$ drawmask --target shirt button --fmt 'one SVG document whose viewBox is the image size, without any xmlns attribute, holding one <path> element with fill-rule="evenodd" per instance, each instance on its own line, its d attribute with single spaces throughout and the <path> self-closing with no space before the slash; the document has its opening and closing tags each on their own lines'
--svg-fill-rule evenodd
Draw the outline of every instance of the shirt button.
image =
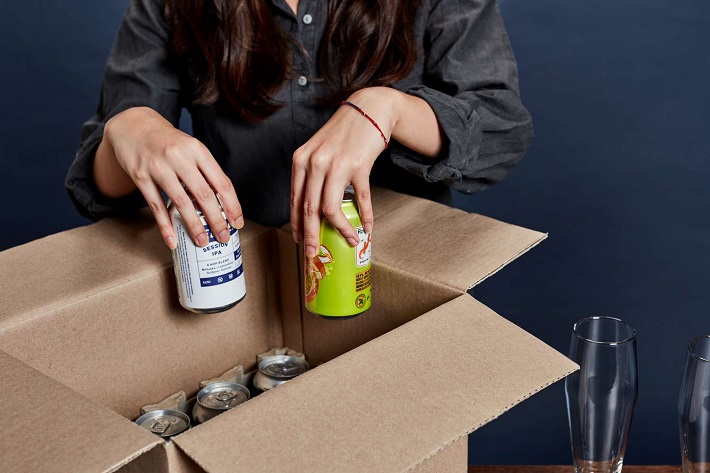
<svg viewBox="0 0 710 473">
<path fill-rule="evenodd" d="M 313 17 L 309 14 L 305 14 L 307 15 L 304 15 L 302 20 L 304 24 L 308 25 L 312 23 L 313 19 Z"/>
<path fill-rule="evenodd" d="M 300 86 L 305 86 L 308 82 L 307 78 L 304 76 L 300 76 L 297 81 Z"/>
</svg>

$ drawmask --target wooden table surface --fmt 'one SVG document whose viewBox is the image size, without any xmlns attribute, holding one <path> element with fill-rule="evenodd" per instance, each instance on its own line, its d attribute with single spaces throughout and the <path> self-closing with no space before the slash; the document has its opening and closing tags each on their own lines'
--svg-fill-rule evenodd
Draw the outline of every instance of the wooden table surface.
<svg viewBox="0 0 710 473">
<path fill-rule="evenodd" d="M 470 465 L 467 473 L 573 473 L 573 466 L 523 466 L 519 465 L 501 466 L 478 466 Z M 656 465 L 650 466 L 644 466 L 624 465 L 622 473 L 682 473 L 681 466 L 660 466 Z"/>
</svg>

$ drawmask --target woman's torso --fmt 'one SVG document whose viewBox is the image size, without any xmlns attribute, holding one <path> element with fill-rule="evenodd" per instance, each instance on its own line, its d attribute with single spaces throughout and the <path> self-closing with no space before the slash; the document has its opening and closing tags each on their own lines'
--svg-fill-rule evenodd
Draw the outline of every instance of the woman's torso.
<svg viewBox="0 0 710 473">
<path fill-rule="evenodd" d="M 223 111 L 219 105 L 186 105 L 192 117 L 194 135 L 208 147 L 234 184 L 246 217 L 265 225 L 279 226 L 289 220 L 291 162 L 293 152 L 321 128 L 335 111 L 335 107 L 320 105 L 317 99 L 326 93 L 326 83 L 320 79 L 321 72 L 317 62 L 318 50 L 327 22 L 327 0 L 300 0 L 297 16 L 283 0 L 266 0 L 272 3 L 276 24 L 302 45 L 303 51 L 293 48 L 293 63 L 294 77 L 285 82 L 275 98 L 283 107 L 262 123 L 249 123 Z M 441 183 L 429 183 L 392 164 L 387 151 L 377 159 L 371 175 L 372 185 L 378 185 L 448 203 L 451 198 L 449 189 Z M 403 90 L 423 83 L 424 53 L 420 52 L 416 65 L 407 78 L 393 87 Z M 421 2 L 416 23 L 416 36 L 418 43 L 424 46 L 427 2 Z"/>
</svg>

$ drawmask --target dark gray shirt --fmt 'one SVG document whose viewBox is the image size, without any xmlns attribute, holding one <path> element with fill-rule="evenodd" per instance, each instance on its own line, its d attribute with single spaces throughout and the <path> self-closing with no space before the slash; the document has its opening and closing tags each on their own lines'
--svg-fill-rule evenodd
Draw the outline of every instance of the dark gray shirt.
<svg viewBox="0 0 710 473">
<path fill-rule="evenodd" d="M 108 119 L 129 107 L 148 106 L 177 126 L 183 107 L 191 113 L 194 136 L 206 145 L 233 182 L 246 217 L 266 225 L 281 225 L 289 219 L 291 161 L 293 152 L 310 138 L 334 113 L 335 108 L 320 106 L 317 100 L 326 90 L 317 62 L 318 50 L 327 22 L 327 0 L 301 0 L 296 16 L 283 0 L 270 0 L 276 22 L 305 48 L 305 53 L 295 47 L 293 51 L 294 78 L 286 82 L 275 98 L 286 105 L 262 123 L 248 123 L 222 111 L 218 106 L 193 105 L 189 102 L 193 85 L 179 67 L 170 60 L 168 45 L 170 32 L 163 16 L 161 0 L 132 0 L 118 33 L 105 70 L 97 114 L 83 125 L 80 146 L 66 180 L 67 190 L 82 214 L 97 219 L 105 216 L 134 210 L 145 203 L 138 192 L 121 199 L 108 199 L 98 192 L 92 178 L 93 159 Z M 377 160 L 371 174 L 371 183 L 441 201 L 450 199 L 449 187 L 467 193 L 480 191 L 501 180 L 520 159 L 532 141 L 533 134 L 530 116 L 520 102 L 516 65 L 502 20 L 494 0 L 423 0 L 417 13 L 416 36 L 421 52 L 415 67 L 407 78 L 392 87 L 426 100 L 437 116 L 444 137 L 441 155 L 435 159 L 425 158 L 395 142 Z"/>
</svg>

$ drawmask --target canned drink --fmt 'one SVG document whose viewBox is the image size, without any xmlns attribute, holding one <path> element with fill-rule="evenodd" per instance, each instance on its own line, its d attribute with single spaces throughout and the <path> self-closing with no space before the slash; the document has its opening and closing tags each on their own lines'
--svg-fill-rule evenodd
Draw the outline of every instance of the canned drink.
<svg viewBox="0 0 710 473">
<path fill-rule="evenodd" d="M 217 382 L 208 385 L 200 390 L 197 395 L 195 404 L 192 413 L 193 419 L 196 424 L 201 424 L 212 418 L 245 402 L 250 398 L 250 392 L 245 386 L 231 382 Z"/>
<path fill-rule="evenodd" d="M 325 217 L 322 221 L 320 231 L 320 248 L 316 256 L 312 258 L 304 257 L 304 299 L 306 308 L 311 312 L 322 317 L 343 319 L 357 316 L 371 307 L 371 235 L 364 231 L 358 210 L 352 185 L 345 189 L 341 207 L 350 224 L 354 227 L 359 238 L 358 246 L 353 249 Z"/>
<path fill-rule="evenodd" d="M 231 237 L 229 243 L 218 242 L 210 229 L 202 212 L 193 199 L 197 214 L 209 238 L 208 244 L 204 247 L 197 246 L 193 241 L 176 206 L 170 203 L 169 210 L 176 237 L 177 246 L 172 252 L 173 262 L 177 283 L 180 304 L 187 310 L 197 313 L 215 313 L 224 311 L 233 307 L 246 296 L 246 288 L 238 230 L 228 225 Z"/>
<path fill-rule="evenodd" d="M 184 413 L 180 411 L 168 409 L 162 409 L 149 412 L 140 416 L 135 423 L 147 430 L 163 438 L 168 438 L 179 434 L 189 429 L 191 425 L 189 417 Z"/>
<path fill-rule="evenodd" d="M 304 359 L 292 356 L 284 355 L 268 356 L 259 362 L 258 369 L 254 376 L 253 383 L 254 387 L 260 391 L 264 392 L 274 388 L 308 371 L 309 365 Z"/>
</svg>

